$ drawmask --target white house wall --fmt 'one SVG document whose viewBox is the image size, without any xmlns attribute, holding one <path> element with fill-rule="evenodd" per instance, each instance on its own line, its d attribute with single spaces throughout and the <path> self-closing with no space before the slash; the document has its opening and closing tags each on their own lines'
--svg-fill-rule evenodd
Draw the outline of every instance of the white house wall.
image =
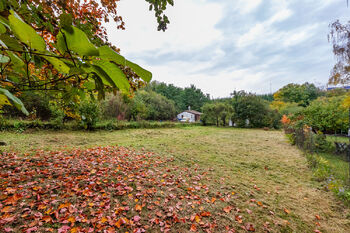
<svg viewBox="0 0 350 233">
<path fill-rule="evenodd" d="M 195 122 L 195 115 L 191 113 L 185 112 L 183 112 L 179 114 L 178 113 L 177 118 L 181 120 L 182 119 L 184 118 L 189 119 L 189 122 Z"/>
</svg>

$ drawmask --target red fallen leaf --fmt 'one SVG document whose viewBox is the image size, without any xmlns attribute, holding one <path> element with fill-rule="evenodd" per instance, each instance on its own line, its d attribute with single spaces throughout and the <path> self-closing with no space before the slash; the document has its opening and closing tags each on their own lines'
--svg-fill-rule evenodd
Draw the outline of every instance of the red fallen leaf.
<svg viewBox="0 0 350 233">
<path fill-rule="evenodd" d="M 50 222 L 52 222 L 52 218 L 49 216 L 45 216 L 41 219 L 47 223 Z"/>
<path fill-rule="evenodd" d="M 290 214 L 290 211 L 288 209 L 284 208 L 284 212 L 287 214 Z"/>
<path fill-rule="evenodd" d="M 321 220 L 321 217 L 319 215 L 315 215 L 315 217 L 317 220 Z"/>
<path fill-rule="evenodd" d="M 8 227 L 4 228 L 4 231 L 7 232 L 13 232 L 15 230 L 11 229 L 13 228 Z"/>
<path fill-rule="evenodd" d="M 162 217 L 164 215 L 159 211 L 155 214 L 159 217 Z"/>
<path fill-rule="evenodd" d="M 228 206 L 223 209 L 226 213 L 228 213 L 234 208 L 232 206 Z"/>
<path fill-rule="evenodd" d="M 119 228 L 120 228 L 123 223 L 123 220 L 121 218 L 119 219 L 118 220 L 115 224 L 116 227 Z"/>
<path fill-rule="evenodd" d="M 235 216 L 235 220 L 239 223 L 241 223 L 239 224 L 243 223 L 242 216 L 237 216 L 239 215 Z"/>
<path fill-rule="evenodd" d="M 264 206 L 263 205 L 261 201 L 259 201 L 256 203 L 260 206 Z"/>
<path fill-rule="evenodd" d="M 254 224 L 248 223 L 245 225 L 245 229 L 248 231 L 255 232 L 255 229 L 253 225 Z"/>
<path fill-rule="evenodd" d="M 1 212 L 6 213 L 7 213 L 11 212 L 15 209 L 10 206 L 5 206 L 2 210 L 1 208 Z"/>
<path fill-rule="evenodd" d="M 141 217 L 137 215 L 133 217 L 133 221 L 136 222 L 140 221 Z"/>
<path fill-rule="evenodd" d="M 193 214 L 190 218 L 190 221 L 193 222 L 194 221 L 196 216 L 194 215 Z"/>
<path fill-rule="evenodd" d="M 15 220 L 15 216 L 14 215 L 6 214 L 2 216 L 1 215 L 0 222 L 1 224 L 5 223 L 9 223 L 14 221 Z"/>
<path fill-rule="evenodd" d="M 60 204 L 58 208 L 59 211 L 60 209 L 69 207 L 71 204 L 72 203 L 63 203 L 65 204 Z"/>
<path fill-rule="evenodd" d="M 58 229 L 58 233 L 64 233 L 69 232 L 67 231 L 71 228 L 69 226 L 65 225 L 63 226 L 62 227 Z"/>
<path fill-rule="evenodd" d="M 190 231 L 195 232 L 197 231 L 197 228 L 195 224 L 192 224 L 190 230 Z"/>
<path fill-rule="evenodd" d="M 211 216 L 211 213 L 209 212 L 203 211 L 201 214 L 202 217 L 207 217 Z"/>
<path fill-rule="evenodd" d="M 124 224 L 128 224 L 129 222 L 130 221 L 126 218 L 123 217 L 119 219 L 118 220 L 115 224 L 115 227 L 116 225 L 119 229 L 120 227 L 120 226 Z"/>
<path fill-rule="evenodd" d="M 26 231 L 26 233 L 30 233 L 34 231 L 34 232 L 37 231 L 38 227 L 30 227 L 32 228 L 28 228 Z"/>
<path fill-rule="evenodd" d="M 13 188 L 6 188 L 5 191 L 9 193 L 10 194 L 11 194 L 15 193 L 17 189 Z"/>
<path fill-rule="evenodd" d="M 5 200 L 4 203 L 6 205 L 13 205 L 17 203 L 17 201 L 21 199 L 21 195 L 19 194 L 14 194 L 14 195 Z"/>
<path fill-rule="evenodd" d="M 316 229 L 313 231 L 316 233 L 320 233 L 322 232 Z"/>
<path fill-rule="evenodd" d="M 141 211 L 142 210 L 142 206 L 137 204 L 136 206 L 135 204 L 135 210 L 137 211 Z"/>
</svg>

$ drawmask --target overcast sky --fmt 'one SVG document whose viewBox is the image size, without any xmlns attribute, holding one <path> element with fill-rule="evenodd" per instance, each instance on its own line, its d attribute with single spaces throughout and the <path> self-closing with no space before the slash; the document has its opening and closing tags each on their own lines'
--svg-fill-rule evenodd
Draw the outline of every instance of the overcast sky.
<svg viewBox="0 0 350 233">
<path fill-rule="evenodd" d="M 307 81 L 319 84 L 326 84 L 334 61 L 331 45 L 328 41 L 329 24 L 337 19 L 344 22 L 350 19 L 350 8 L 346 8 L 346 0 L 175 0 L 175 7 L 169 7 L 166 13 L 169 17 L 171 22 L 166 32 L 158 32 L 156 20 L 152 12 L 148 12 L 148 4 L 142 0 L 123 0 L 118 4 L 119 14 L 123 17 L 126 24 L 126 31 L 116 30 L 115 25 L 111 23 L 107 25 L 109 40 L 121 49 L 121 54 L 152 72 L 154 80 L 170 83 L 183 87 L 193 84 L 214 97 L 227 97 L 234 90 L 244 90 L 254 92 L 259 94 L 272 92 L 289 83 L 303 83 Z"/>
</svg>

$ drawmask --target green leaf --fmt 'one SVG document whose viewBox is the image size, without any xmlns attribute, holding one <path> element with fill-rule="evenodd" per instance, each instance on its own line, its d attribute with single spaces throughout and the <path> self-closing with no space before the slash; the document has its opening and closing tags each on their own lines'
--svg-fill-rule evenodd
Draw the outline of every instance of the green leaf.
<svg viewBox="0 0 350 233">
<path fill-rule="evenodd" d="M 126 59 L 122 56 L 116 52 L 108 46 L 106 45 L 107 46 L 102 46 L 98 48 L 100 55 L 99 57 L 104 60 L 112 61 L 120 65 L 121 65 L 125 66 L 126 62 Z"/>
<path fill-rule="evenodd" d="M 69 74 L 70 70 L 70 67 L 61 60 L 57 58 L 48 56 L 41 56 L 54 66 L 55 70 L 56 69 L 60 72 L 67 74 Z"/>
<path fill-rule="evenodd" d="M 144 69 L 138 65 L 130 61 L 126 60 L 126 66 L 130 67 L 132 70 L 146 82 L 150 82 L 152 78 L 152 73 Z"/>
<path fill-rule="evenodd" d="M 2 54 L 0 54 L 0 63 L 7 63 L 11 60 L 10 59 L 9 57 Z"/>
<path fill-rule="evenodd" d="M 127 60 L 122 56 L 113 50 L 108 46 L 103 46 L 98 48 L 100 55 L 99 57 L 104 60 L 106 60 L 114 62 L 120 65 L 126 66 L 130 67 L 133 71 L 145 81 L 150 82 L 152 78 L 152 73 L 144 69 L 138 65 L 132 62 Z"/>
<path fill-rule="evenodd" d="M 15 70 L 19 70 L 23 68 L 24 66 L 25 68 L 25 64 L 22 59 L 20 59 L 17 55 L 12 52 L 9 51 L 7 52 L 9 57 L 10 57 L 11 61 L 12 64 L 15 69 Z"/>
<path fill-rule="evenodd" d="M 10 29 L 9 22 L 7 19 L 1 16 L 0 17 L 0 23 L 4 25 L 5 26 Z"/>
<path fill-rule="evenodd" d="M 76 67 L 72 67 L 71 69 L 70 67 L 69 75 L 79 75 L 84 74 L 87 72 L 82 68 Z"/>
<path fill-rule="evenodd" d="M 101 68 L 101 69 L 111 78 L 106 80 L 112 85 L 115 86 L 119 89 L 126 92 L 129 92 L 130 86 L 128 80 L 123 72 L 117 65 L 107 61 L 102 60 L 98 60 L 93 62 L 94 65 Z"/>
<path fill-rule="evenodd" d="M 29 25 L 24 22 L 13 10 L 10 10 L 11 13 L 8 18 L 9 18 L 9 23 L 12 30 L 16 37 L 22 42 L 27 45 L 31 48 L 39 51 L 42 52 L 46 50 L 46 46 L 45 42 L 41 36 L 37 34 L 35 30 Z"/>
<path fill-rule="evenodd" d="M 0 23 L 0 32 L 1 34 L 6 33 L 6 29 L 4 25 Z"/>
<path fill-rule="evenodd" d="M 14 38 L 9 36 L 10 35 L 3 34 L 1 36 L 0 34 L 0 39 L 9 49 L 17 51 L 22 51 L 23 49 L 20 43 Z"/>
<path fill-rule="evenodd" d="M 74 33 L 69 33 L 67 30 L 63 29 L 61 31 L 58 35 L 57 38 L 57 46 L 59 51 L 63 54 L 64 54 L 70 50 L 71 50 L 81 56 L 99 56 L 99 52 L 97 48 L 90 42 L 88 38 L 84 32 L 77 28 L 72 26 L 73 32 Z"/>
<path fill-rule="evenodd" d="M 13 95 L 7 90 L 2 88 L 0 88 L 0 95 L 6 96 L 11 103 L 18 109 L 22 111 L 24 114 L 29 115 L 28 111 L 26 109 L 20 99 L 19 99 Z"/>
<path fill-rule="evenodd" d="M 72 16 L 69 14 L 68 14 L 65 13 L 61 14 L 59 18 L 60 20 L 60 24 L 61 28 L 65 29 L 66 30 L 70 33 L 73 33 L 72 24 L 73 23 Z"/>
</svg>

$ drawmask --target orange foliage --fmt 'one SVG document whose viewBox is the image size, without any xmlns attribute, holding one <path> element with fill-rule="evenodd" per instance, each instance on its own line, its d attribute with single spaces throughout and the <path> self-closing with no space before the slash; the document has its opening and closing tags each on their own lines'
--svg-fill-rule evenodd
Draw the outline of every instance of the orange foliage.
<svg viewBox="0 0 350 233">
<path fill-rule="evenodd" d="M 289 125 L 291 122 L 291 120 L 285 115 L 284 114 L 281 120 L 282 124 L 285 125 Z"/>
</svg>

